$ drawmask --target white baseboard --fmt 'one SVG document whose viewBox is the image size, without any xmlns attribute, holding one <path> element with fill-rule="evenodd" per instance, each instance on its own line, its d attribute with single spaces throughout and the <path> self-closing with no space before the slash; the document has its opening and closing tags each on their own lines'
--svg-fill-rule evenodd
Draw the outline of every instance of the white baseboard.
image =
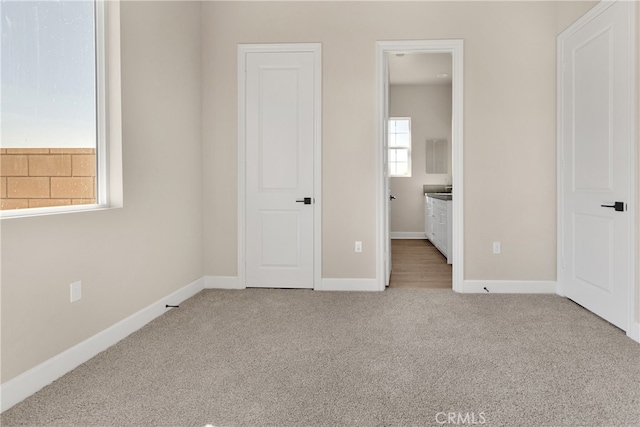
<svg viewBox="0 0 640 427">
<path fill-rule="evenodd" d="M 421 239 L 426 240 L 427 238 L 424 232 L 390 232 L 390 238 L 393 239 Z"/>
<path fill-rule="evenodd" d="M 325 291 L 380 291 L 380 287 L 376 279 L 360 279 L 338 278 L 340 279 L 332 278 L 323 278 L 320 290 Z"/>
<path fill-rule="evenodd" d="M 245 289 L 246 286 L 240 284 L 237 276 L 204 276 L 204 289 Z"/>
<path fill-rule="evenodd" d="M 640 323 L 636 322 L 635 321 L 627 332 L 627 336 L 633 340 L 639 343 L 640 343 Z"/>
<path fill-rule="evenodd" d="M 176 305 L 200 292 L 204 285 L 204 279 L 200 278 L 168 296 L 161 299 L 89 338 L 23 373 L 1 385 L 0 390 L 0 412 L 3 412 L 46 386 L 144 326 L 169 310 L 165 305 Z"/>
<path fill-rule="evenodd" d="M 507 280 L 463 280 L 463 286 L 462 293 L 498 293 L 521 294 L 556 294 L 556 281 L 529 281 Z M 483 288 L 487 288 L 489 292 Z"/>
</svg>

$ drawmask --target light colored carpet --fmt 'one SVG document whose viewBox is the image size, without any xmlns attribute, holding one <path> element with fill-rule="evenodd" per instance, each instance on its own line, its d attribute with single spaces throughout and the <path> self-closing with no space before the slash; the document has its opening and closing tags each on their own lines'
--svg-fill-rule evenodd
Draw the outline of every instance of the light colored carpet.
<svg viewBox="0 0 640 427">
<path fill-rule="evenodd" d="M 640 346 L 614 327 L 566 299 L 550 295 L 463 295 L 444 290 L 389 289 L 382 293 L 316 292 L 305 290 L 250 289 L 241 291 L 205 290 L 0 416 L 1 426 L 300 426 L 439 426 L 445 413 L 461 414 L 470 426 L 472 416 L 490 426 L 640 426 Z"/>
</svg>

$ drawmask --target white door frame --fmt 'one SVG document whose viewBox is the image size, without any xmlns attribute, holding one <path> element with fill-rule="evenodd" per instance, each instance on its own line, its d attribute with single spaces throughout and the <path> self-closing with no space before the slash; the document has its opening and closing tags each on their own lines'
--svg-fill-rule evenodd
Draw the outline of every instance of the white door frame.
<svg viewBox="0 0 640 427">
<path fill-rule="evenodd" d="M 631 233 L 631 239 L 629 251 L 628 315 L 626 332 L 628 336 L 640 343 L 640 327 L 638 321 L 638 286 L 636 282 L 638 237 L 636 227 L 638 220 L 637 200 L 638 162 L 637 132 L 638 126 L 637 101 L 637 83 L 638 75 L 636 53 L 636 22 L 637 15 L 635 2 L 627 2 L 630 9 L 628 17 L 631 28 L 630 55 L 635 68 L 630 74 L 630 86 L 631 90 L 628 99 L 628 106 L 632 119 L 630 125 L 629 133 L 632 140 L 629 159 L 630 175 L 631 179 L 627 201 L 629 216 L 629 229 Z M 563 222 L 564 206 L 563 194 L 564 182 L 563 168 L 564 158 L 564 147 L 563 132 L 564 128 L 563 111 L 563 97 L 564 85 L 562 77 L 563 59 L 563 44 L 565 40 L 594 19 L 614 3 L 610 1 L 601 1 L 573 24 L 559 35 L 557 41 L 557 178 L 557 293 L 564 297 L 564 240 L 565 226 Z"/>
<path fill-rule="evenodd" d="M 237 231 L 238 237 L 237 246 L 237 254 L 238 288 L 246 288 L 246 143 L 246 54 L 251 53 L 267 53 L 306 52 L 313 53 L 315 58 L 314 83 L 314 196 L 315 201 L 312 206 L 314 217 L 313 235 L 314 239 L 314 269 L 313 276 L 314 290 L 321 289 L 322 265 L 322 190 L 321 186 L 322 178 L 322 137 L 321 133 L 322 119 L 321 85 L 322 67 L 321 61 L 322 55 L 322 45 L 318 43 L 289 43 L 285 44 L 238 44 L 238 66 L 237 70 L 238 90 L 238 151 L 237 202 L 238 218 Z"/>
<path fill-rule="evenodd" d="M 452 183 L 455 195 L 453 199 L 453 236 L 452 240 L 453 272 L 453 290 L 457 292 L 463 292 L 464 266 L 463 202 L 464 198 L 463 187 L 463 57 L 464 44 L 462 39 L 450 40 L 379 41 L 376 45 L 377 104 L 377 131 L 376 170 L 376 277 L 379 290 L 384 290 L 386 284 L 384 255 L 385 251 L 385 242 L 389 237 L 385 232 L 385 221 L 388 221 L 385 202 L 387 184 L 384 178 L 383 164 L 385 129 L 384 123 L 386 72 L 388 60 L 386 55 L 394 53 L 452 53 Z"/>
</svg>

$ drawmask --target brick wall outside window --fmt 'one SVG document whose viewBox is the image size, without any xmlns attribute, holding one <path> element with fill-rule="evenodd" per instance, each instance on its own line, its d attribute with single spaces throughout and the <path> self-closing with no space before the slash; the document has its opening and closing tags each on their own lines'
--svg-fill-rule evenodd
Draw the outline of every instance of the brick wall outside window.
<svg viewBox="0 0 640 427">
<path fill-rule="evenodd" d="M 12 149 L 0 149 L 0 210 L 15 209 L 95 203 L 96 173 L 95 149 L 85 148 L 50 148 Z"/>
</svg>

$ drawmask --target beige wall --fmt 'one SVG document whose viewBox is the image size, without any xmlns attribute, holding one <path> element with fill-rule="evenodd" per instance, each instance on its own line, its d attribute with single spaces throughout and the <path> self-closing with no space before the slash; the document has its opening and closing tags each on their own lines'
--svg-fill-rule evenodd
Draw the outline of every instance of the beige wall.
<svg viewBox="0 0 640 427">
<path fill-rule="evenodd" d="M 574 0 L 574 1 L 556 1 L 557 13 L 556 17 L 557 27 L 557 33 L 559 34 L 599 2 L 597 1 Z"/>
<path fill-rule="evenodd" d="M 405 117 L 411 117 L 412 145 L 411 155 L 412 173 L 411 177 L 401 177 L 391 178 L 390 183 L 391 192 L 396 198 L 391 205 L 391 232 L 424 232 L 424 208 L 423 185 L 428 184 L 435 184 L 440 185 L 451 184 L 451 138 L 452 98 L 451 85 L 391 85 L 390 90 L 390 116 Z M 449 174 L 426 174 L 426 139 L 443 139 L 447 141 L 449 155 L 447 163 Z"/>
<path fill-rule="evenodd" d="M 2 220 L 2 302 L 2 383 L 99 332 L 202 276 L 201 119 L 200 3 L 124 2 L 121 6 L 124 198 L 124 208 L 91 212 Z M 76 280 L 83 280 L 83 298 L 72 305 L 69 301 L 69 284 Z"/>
<path fill-rule="evenodd" d="M 237 227 L 236 154 L 237 147 L 236 50 L 238 43 L 322 42 L 323 50 L 323 278 L 375 278 L 375 194 L 376 117 L 375 42 L 381 40 L 434 39 L 458 38 L 465 39 L 465 213 L 465 278 L 474 279 L 554 280 L 555 276 L 555 68 L 556 5 L 552 3 L 520 2 L 207 2 L 203 4 L 204 141 L 205 181 L 205 275 L 236 276 Z M 491 255 L 491 241 L 502 241 L 503 255 Z M 363 254 L 353 252 L 354 240 L 363 241 Z"/>
</svg>

